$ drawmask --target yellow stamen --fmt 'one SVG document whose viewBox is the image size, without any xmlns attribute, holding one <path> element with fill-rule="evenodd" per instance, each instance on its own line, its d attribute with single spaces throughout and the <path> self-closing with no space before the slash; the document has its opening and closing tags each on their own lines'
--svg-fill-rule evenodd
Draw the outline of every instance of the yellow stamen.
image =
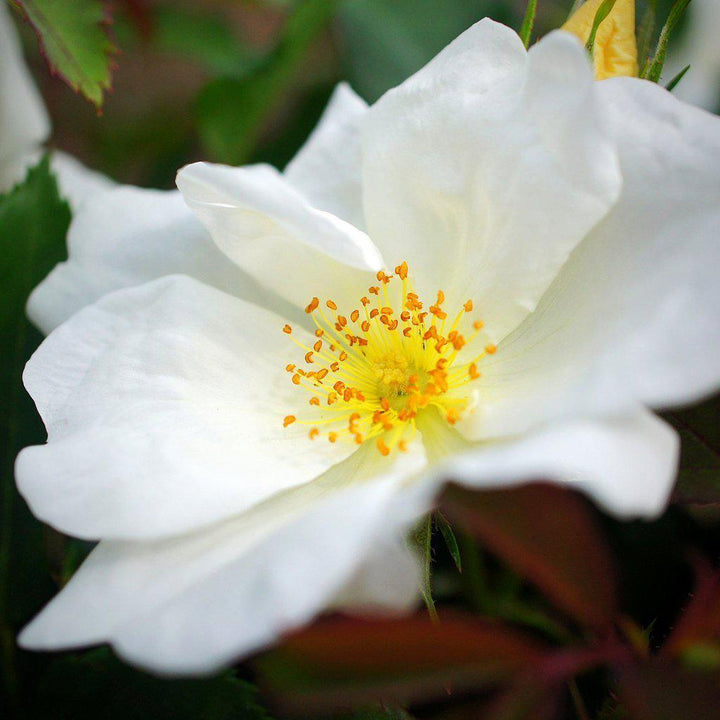
<svg viewBox="0 0 720 720">
<path fill-rule="evenodd" d="M 381 271 L 376 275 L 380 285 L 368 288 L 370 298 L 363 296 L 358 306 L 346 316 L 339 313 L 335 302 L 314 297 L 306 307 L 316 326 L 315 341 L 311 347 L 292 337 L 294 344 L 303 349 L 306 370 L 290 362 L 286 367 L 293 384 L 311 393 L 306 411 L 313 416 L 296 422 L 311 426 L 308 436 L 312 440 L 323 434 L 332 444 L 344 439 L 359 445 L 372 439 L 381 455 L 389 455 L 394 449 L 405 453 L 415 433 L 418 415 L 431 408 L 450 425 L 457 423 L 470 403 L 471 394 L 464 386 L 481 378 L 478 365 L 482 358 L 497 351 L 496 345 L 489 344 L 471 360 L 458 361 L 461 351 L 473 342 L 483 326 L 481 320 L 468 317 L 475 306 L 470 298 L 454 313 L 451 327 L 446 330 L 445 292 L 439 290 L 434 302 L 425 311 L 423 302 L 413 289 L 407 262 L 395 267 L 395 275 Z M 284 426 L 296 421 L 295 416 L 286 416 Z M 332 311 L 332 315 L 325 315 L 324 307 Z"/>
</svg>

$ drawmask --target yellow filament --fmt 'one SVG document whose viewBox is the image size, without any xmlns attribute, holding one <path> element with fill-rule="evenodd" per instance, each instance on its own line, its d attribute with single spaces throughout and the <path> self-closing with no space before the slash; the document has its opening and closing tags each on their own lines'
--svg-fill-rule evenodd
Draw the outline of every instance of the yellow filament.
<svg viewBox="0 0 720 720">
<path fill-rule="evenodd" d="M 474 303 L 469 298 L 454 316 L 448 331 L 444 330 L 449 316 L 444 307 L 445 293 L 439 289 L 434 302 L 427 307 L 413 288 L 406 262 L 396 266 L 394 275 L 381 271 L 377 275 L 378 285 L 371 286 L 355 307 L 339 309 L 333 300 L 314 297 L 306 307 L 316 326 L 312 348 L 296 338 L 289 324 L 282 328 L 290 340 L 304 351 L 305 369 L 290 362 L 286 367 L 292 383 L 311 394 L 305 407 L 309 417 L 286 416 L 283 421 L 285 428 L 294 423 L 311 427 L 307 435 L 311 441 L 324 435 L 332 444 L 346 438 L 358 444 L 372 439 L 381 455 L 389 455 L 393 450 L 406 451 L 415 434 L 418 414 L 431 407 L 439 411 L 450 425 L 456 424 L 469 404 L 469 392 L 463 395 L 462 388 L 482 377 L 477 364 L 485 357 L 498 351 L 495 345 L 487 344 L 478 355 L 461 364 L 457 362 L 460 351 L 479 335 L 484 323 L 472 315 Z M 401 289 L 393 280 L 401 279 Z"/>
</svg>

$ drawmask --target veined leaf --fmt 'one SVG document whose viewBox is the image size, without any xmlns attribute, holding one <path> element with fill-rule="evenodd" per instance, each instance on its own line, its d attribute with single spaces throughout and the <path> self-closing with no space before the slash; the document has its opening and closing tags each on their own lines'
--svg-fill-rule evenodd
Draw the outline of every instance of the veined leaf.
<svg viewBox="0 0 720 720">
<path fill-rule="evenodd" d="M 112 54 L 116 51 L 106 32 L 107 19 L 104 4 L 98 0 L 12 0 L 23 12 L 36 31 L 44 54 L 52 70 L 61 76 L 66 83 L 100 108 L 103 101 L 103 93 L 111 87 Z"/>
</svg>

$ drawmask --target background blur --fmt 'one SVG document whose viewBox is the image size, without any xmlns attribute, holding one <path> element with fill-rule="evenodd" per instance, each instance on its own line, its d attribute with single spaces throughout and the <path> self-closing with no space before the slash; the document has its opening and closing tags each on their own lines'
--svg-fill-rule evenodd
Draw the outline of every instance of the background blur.
<svg viewBox="0 0 720 720">
<path fill-rule="evenodd" d="M 237 164 L 250 161 L 267 161 L 281 167 L 289 160 L 315 124 L 335 84 L 343 79 L 370 102 L 417 70 L 462 31 L 485 15 L 519 29 L 527 0 L 219 0 L 113 0 L 114 23 L 111 29 L 118 47 L 112 90 L 107 96 L 102 114 L 50 73 L 39 54 L 33 33 L 25 27 L 27 54 L 54 122 L 54 145 L 72 153 L 93 168 L 104 171 L 118 181 L 147 186 L 172 187 L 177 167 L 201 159 Z M 540 36 L 564 23 L 573 0 L 540 0 L 534 36 Z M 672 0 L 649 0 L 663 20 Z M 648 0 L 638 0 L 639 23 Z"/>
</svg>

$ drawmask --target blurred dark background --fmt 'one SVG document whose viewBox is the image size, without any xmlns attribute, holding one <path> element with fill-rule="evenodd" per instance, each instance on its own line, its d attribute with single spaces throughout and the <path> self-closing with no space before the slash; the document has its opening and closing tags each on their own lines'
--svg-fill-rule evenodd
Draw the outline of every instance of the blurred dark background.
<svg viewBox="0 0 720 720">
<path fill-rule="evenodd" d="M 235 164 L 251 161 L 267 161 L 282 167 L 298 148 L 318 118 L 335 83 L 344 79 L 370 103 L 414 72 L 467 27 L 486 16 L 519 29 L 526 4 L 525 0 L 274 0 L 113 0 L 111 33 L 118 48 L 112 91 L 108 93 L 102 113 L 48 72 L 31 31 L 25 28 L 27 54 L 50 111 L 55 131 L 52 143 L 119 181 L 146 186 L 171 187 L 177 167 L 201 158 Z M 535 30 L 538 37 L 563 24 L 573 0 L 540 0 Z M 659 0 L 658 15 L 663 18 L 671 0 Z M 646 0 L 638 0 L 639 17 Z"/>
</svg>

